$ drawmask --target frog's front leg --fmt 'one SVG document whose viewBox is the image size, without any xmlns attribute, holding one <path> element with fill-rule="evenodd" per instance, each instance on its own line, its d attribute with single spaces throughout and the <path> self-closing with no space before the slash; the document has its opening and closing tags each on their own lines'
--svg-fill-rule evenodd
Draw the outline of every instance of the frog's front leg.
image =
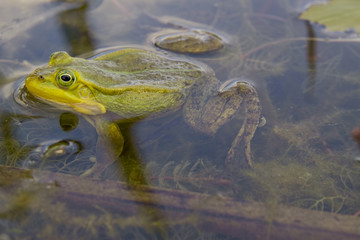
<svg viewBox="0 0 360 240">
<path fill-rule="evenodd" d="M 118 159 L 123 150 L 124 140 L 118 125 L 114 122 L 110 122 L 103 119 L 99 117 L 97 118 L 95 117 L 90 121 L 97 131 L 98 135 L 97 143 L 96 148 L 96 163 L 92 170 L 91 170 L 90 174 L 96 178 L 99 178 L 102 172 L 111 164 Z"/>
<path fill-rule="evenodd" d="M 264 120 L 261 116 L 261 108 L 257 92 L 256 92 L 255 88 L 248 83 L 240 80 L 232 80 L 226 82 L 216 89 L 206 89 L 206 86 L 201 94 L 191 94 L 184 108 L 185 114 L 185 120 L 191 125 L 204 133 L 213 134 L 223 125 L 231 119 L 239 109 L 242 103 L 245 105 L 245 118 L 241 128 L 232 143 L 232 145 L 228 152 L 225 163 L 228 168 L 232 167 L 239 156 L 243 152 L 246 160 L 249 166 L 253 167 L 251 156 L 251 151 L 250 142 L 258 126 L 262 124 Z"/>
</svg>

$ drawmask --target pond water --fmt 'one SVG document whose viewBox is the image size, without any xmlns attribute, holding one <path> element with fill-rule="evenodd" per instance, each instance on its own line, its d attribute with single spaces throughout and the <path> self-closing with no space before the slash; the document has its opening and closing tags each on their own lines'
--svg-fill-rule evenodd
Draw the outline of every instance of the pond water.
<svg viewBox="0 0 360 240">
<path fill-rule="evenodd" d="M 0 239 L 305 239 L 357 239 L 360 235 L 360 149 L 350 135 L 353 128 L 360 125 L 360 83 L 359 79 L 360 41 L 354 32 L 336 33 L 326 31 L 324 27 L 298 19 L 301 13 L 311 1 L 301 0 L 180 0 L 176 1 L 166 0 L 2 0 L 2 13 L 0 17 L 0 82 L 1 86 L 0 131 Z M 177 54 L 191 61 L 201 62 L 211 67 L 221 82 L 234 78 L 244 79 L 254 86 L 258 94 L 266 124 L 257 129 L 251 143 L 252 169 L 247 164 L 244 154 L 238 157 L 233 167 L 226 167 L 225 160 L 228 151 L 245 118 L 246 109 L 243 105 L 234 118 L 212 135 L 204 135 L 188 125 L 179 110 L 157 118 L 119 121 L 114 115 L 109 116 L 118 126 L 124 138 L 124 148 L 118 160 L 109 166 L 97 178 L 91 174 L 101 158 L 105 158 L 112 149 L 108 146 L 99 147 L 97 131 L 85 115 L 57 108 L 32 97 L 24 88 L 25 77 L 41 65 L 47 64 L 50 55 L 56 51 L 66 51 L 72 56 L 91 57 L 101 52 L 131 46 L 166 52 L 155 48 L 150 40 L 154 33 L 169 28 L 199 27 L 220 35 L 225 41 L 225 46 L 219 50 L 200 54 Z"/>
</svg>

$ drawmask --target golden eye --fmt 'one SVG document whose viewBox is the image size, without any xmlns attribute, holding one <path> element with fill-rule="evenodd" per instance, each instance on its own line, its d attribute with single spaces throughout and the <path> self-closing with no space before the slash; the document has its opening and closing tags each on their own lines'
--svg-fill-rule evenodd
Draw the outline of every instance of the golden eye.
<svg viewBox="0 0 360 240">
<path fill-rule="evenodd" d="M 75 82 L 76 78 L 74 74 L 70 71 L 66 70 L 63 70 L 58 73 L 56 78 L 57 82 L 60 87 L 66 87 L 66 88 L 71 86 Z"/>
</svg>

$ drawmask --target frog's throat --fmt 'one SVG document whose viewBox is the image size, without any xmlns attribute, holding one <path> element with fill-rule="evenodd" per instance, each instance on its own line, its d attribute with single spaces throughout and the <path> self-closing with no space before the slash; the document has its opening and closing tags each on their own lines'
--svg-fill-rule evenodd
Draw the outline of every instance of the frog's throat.
<svg viewBox="0 0 360 240">
<path fill-rule="evenodd" d="M 96 101 L 92 101 L 72 102 L 61 102 L 53 101 L 51 99 L 47 100 L 44 100 L 50 102 L 50 104 L 58 106 L 61 109 L 67 109 L 65 110 L 72 109 L 76 111 L 74 112 L 81 113 L 87 115 L 96 115 L 105 114 L 106 110 L 105 106 Z"/>
<path fill-rule="evenodd" d="M 97 115 L 106 113 L 106 109 L 105 106 L 95 101 L 93 101 L 90 105 L 89 102 L 83 103 L 77 103 L 69 104 L 70 108 L 71 106 L 75 111 L 88 115 Z"/>
</svg>

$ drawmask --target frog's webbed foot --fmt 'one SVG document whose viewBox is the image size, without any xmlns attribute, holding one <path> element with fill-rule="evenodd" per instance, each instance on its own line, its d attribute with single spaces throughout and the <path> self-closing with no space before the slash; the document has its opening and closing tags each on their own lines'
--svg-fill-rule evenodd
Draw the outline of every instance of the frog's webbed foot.
<svg viewBox="0 0 360 240">
<path fill-rule="evenodd" d="M 245 118 L 243 124 L 232 143 L 225 161 L 225 165 L 229 168 L 233 167 L 238 159 L 240 158 L 243 153 L 249 166 L 253 167 L 251 156 L 250 142 L 253 137 L 257 127 L 263 125 L 265 121 L 265 119 L 261 117 L 261 108 L 257 92 L 253 86 L 242 80 L 236 79 L 234 80 L 230 80 L 221 85 L 215 94 L 205 99 L 204 95 L 196 96 L 192 95 L 190 100 L 187 101 L 185 108 L 185 120 L 197 129 L 208 134 L 213 134 L 223 125 L 231 119 L 240 108 L 241 104 L 245 104 Z M 210 94 L 205 90 L 203 94 Z"/>
</svg>

